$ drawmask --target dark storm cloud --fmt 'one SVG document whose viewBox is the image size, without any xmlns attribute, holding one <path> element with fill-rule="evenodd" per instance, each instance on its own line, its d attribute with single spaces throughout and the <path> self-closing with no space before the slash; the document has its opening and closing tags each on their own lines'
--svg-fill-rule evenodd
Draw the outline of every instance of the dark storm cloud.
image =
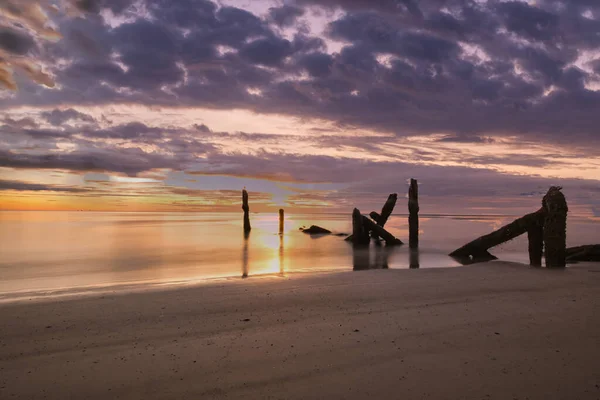
<svg viewBox="0 0 600 400">
<path fill-rule="evenodd" d="M 47 191 L 56 192 L 79 193 L 83 193 L 88 191 L 87 189 L 74 187 L 65 187 L 50 185 L 29 183 L 20 181 L 8 180 L 0 180 L 0 191 L 12 190 L 15 191 Z"/>
<path fill-rule="evenodd" d="M 181 170 L 192 164 L 197 158 L 214 151 L 215 147 L 206 141 L 207 132 L 195 129 L 174 129 L 150 127 L 140 123 L 129 123 L 108 128 L 102 128 L 92 125 L 77 128 L 68 126 L 51 129 L 24 128 L 19 126 L 3 125 L 3 134 L 0 138 L 0 167 L 21 169 L 62 169 L 76 171 L 114 172 L 134 176 L 140 173 L 162 168 L 177 170 Z M 57 144 L 66 142 L 74 146 L 72 151 L 62 152 Z M 155 150 L 149 151 L 143 150 L 143 146 L 156 146 Z M 104 141 L 111 138 L 112 142 Z"/>
<path fill-rule="evenodd" d="M 275 66 L 281 64 L 284 58 L 291 54 L 291 44 L 288 40 L 276 38 L 263 38 L 248 43 L 240 49 L 240 55 L 244 58 L 255 64 L 259 64 L 269 66 Z"/>
<path fill-rule="evenodd" d="M 333 63 L 333 58 L 329 54 L 317 52 L 307 54 L 300 58 L 298 65 L 307 70 L 309 74 L 315 77 L 322 77 L 326 76 L 330 74 Z"/>
<path fill-rule="evenodd" d="M 281 7 L 273 7 L 269 9 L 269 13 L 270 17 L 277 25 L 281 27 L 285 27 L 290 26 L 294 24 L 297 18 L 303 16 L 305 12 L 302 8 L 294 6 L 289 5 L 285 5 Z"/>
<path fill-rule="evenodd" d="M 558 15 L 530 5 L 520 1 L 510 1 L 498 4 L 496 9 L 503 20 L 507 29 L 512 32 L 525 38 L 532 39 L 538 41 L 549 41 L 558 39 L 559 31 L 559 19 Z"/>
<path fill-rule="evenodd" d="M 42 118 L 46 119 L 50 124 L 55 126 L 59 126 L 66 122 L 73 120 L 77 120 L 85 122 L 91 123 L 95 122 L 94 118 L 86 114 L 81 113 L 71 108 L 70 109 L 62 110 L 57 109 L 41 113 Z"/>
<path fill-rule="evenodd" d="M 0 27 L 0 49 L 3 49 L 11 53 L 19 55 L 24 55 L 35 46 L 34 40 L 28 35 L 26 33 L 9 28 L 4 27 Z"/>
<path fill-rule="evenodd" d="M 113 13 L 118 14 L 122 12 L 134 2 L 134 0 L 75 0 L 73 3 L 76 7 L 82 11 L 93 13 L 97 13 L 103 8 L 110 9 Z"/>
<path fill-rule="evenodd" d="M 400 26 L 396 26 L 393 21 L 388 21 L 386 17 L 377 13 L 370 12 L 366 13 L 348 14 L 330 24 L 329 34 L 334 38 L 360 44 L 374 52 L 392 53 L 401 56 L 434 62 L 438 62 L 448 58 L 457 56 L 459 47 L 456 43 L 434 36 L 418 32 L 404 31 Z"/>
<path fill-rule="evenodd" d="M 597 60 L 600 49 L 600 2 L 545 0 L 532 5 L 523 1 L 413 0 L 335 0 L 329 1 L 301 0 L 271 9 L 265 17 L 234 7 L 221 7 L 209 0 L 144 0 L 148 18 L 138 16 L 122 2 L 115 10 L 129 15 L 125 23 L 110 29 L 97 14 L 86 19 L 62 20 L 61 31 L 78 32 L 68 39 L 49 46 L 48 65 L 56 58 L 70 61 L 53 70 L 61 88 L 53 91 L 25 91 L 17 97 L 0 100 L 0 105 L 37 104 L 96 104 L 118 102 L 247 110 L 328 119 L 338 123 L 404 135 L 446 133 L 460 137 L 517 134 L 529 139 L 570 144 L 597 143 L 600 114 L 592 110 L 599 105 L 599 94 L 589 86 L 600 79 L 599 61 L 574 64 L 579 58 Z M 310 19 L 317 7 L 338 7 L 337 19 L 329 21 L 326 31 L 328 40 L 339 40 L 340 51 L 327 51 L 323 39 L 308 35 L 306 29 L 294 28 L 294 18 Z M 112 2 L 93 2 L 95 8 L 114 7 Z M 284 37 L 276 25 L 285 26 L 290 32 Z"/>
<path fill-rule="evenodd" d="M 100 151 L 79 151 L 57 154 L 17 154 L 7 151 L 0 151 L 0 167 L 23 169 L 62 169 L 74 171 L 106 171 L 122 173 L 133 176 L 141 172 L 159 168 L 170 168 L 177 169 L 181 168 L 181 164 L 178 160 L 146 153 L 138 148 L 131 149 L 116 149 Z"/>
</svg>

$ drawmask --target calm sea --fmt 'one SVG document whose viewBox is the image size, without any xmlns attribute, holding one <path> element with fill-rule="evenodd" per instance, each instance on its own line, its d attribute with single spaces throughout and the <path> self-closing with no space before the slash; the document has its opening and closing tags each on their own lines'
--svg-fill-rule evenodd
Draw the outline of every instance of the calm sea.
<svg viewBox="0 0 600 400">
<path fill-rule="evenodd" d="M 351 232 L 350 214 L 299 214 L 286 216 L 284 235 L 278 235 L 278 214 L 251 214 L 253 229 L 247 239 L 242 233 L 242 213 L 119 213 L 97 212 L 0 212 L 0 297 L 30 292 L 150 283 L 188 282 L 213 278 L 251 278 L 265 275 L 284 276 L 297 272 L 348 271 L 370 268 L 451 267 L 460 265 L 446 254 L 456 248 L 513 220 L 514 216 L 476 216 L 420 215 L 420 248 L 418 254 L 411 253 L 407 246 L 391 249 L 373 246 L 369 251 L 353 254 L 352 246 L 337 236 L 312 237 L 299 231 L 299 227 L 315 224 L 339 233 Z M 569 216 L 568 225 L 568 246 L 599 242 L 600 219 Z M 522 237 L 492 250 L 493 254 L 506 261 L 528 262 L 526 237 Z M 407 216 L 393 215 L 386 227 L 400 239 L 407 242 L 408 235 Z"/>
</svg>

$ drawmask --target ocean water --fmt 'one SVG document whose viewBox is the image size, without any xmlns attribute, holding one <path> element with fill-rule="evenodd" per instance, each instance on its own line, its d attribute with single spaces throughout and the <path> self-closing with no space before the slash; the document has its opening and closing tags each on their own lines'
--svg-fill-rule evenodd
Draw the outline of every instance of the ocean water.
<svg viewBox="0 0 600 400">
<path fill-rule="evenodd" d="M 355 253 L 351 245 L 340 236 L 312 236 L 302 233 L 298 228 L 315 224 L 339 233 L 351 233 L 351 214 L 306 214 L 286 215 L 284 234 L 278 235 L 278 214 L 251 214 L 252 232 L 246 237 L 242 231 L 242 213 L 129 213 L 107 212 L 0 212 L 0 297 L 20 293 L 112 286 L 116 287 L 144 283 L 191 282 L 214 278 L 249 279 L 264 276 L 286 276 L 300 272 L 347 271 L 372 268 L 412 268 L 453 267 L 461 265 L 446 255 L 452 250 L 479 236 L 490 232 L 513 220 L 516 216 L 478 216 L 420 215 L 420 247 L 418 252 L 410 252 L 407 245 L 391 249 L 372 245 L 370 249 Z M 600 218 L 568 216 L 568 246 L 600 242 Z M 528 263 L 527 238 L 523 236 L 490 251 L 502 260 Z M 392 215 L 386 228 L 403 241 L 408 242 L 408 224 L 406 215 Z"/>
</svg>

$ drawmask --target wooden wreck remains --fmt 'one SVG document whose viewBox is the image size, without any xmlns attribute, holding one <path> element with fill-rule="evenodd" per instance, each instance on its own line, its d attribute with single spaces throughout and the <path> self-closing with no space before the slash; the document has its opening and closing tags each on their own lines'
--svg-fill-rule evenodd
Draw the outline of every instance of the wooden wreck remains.
<svg viewBox="0 0 600 400">
<path fill-rule="evenodd" d="M 449 254 L 463 264 L 491 260 L 497 258 L 489 253 L 489 249 L 513 239 L 528 232 L 529 246 L 529 257 L 531 266 L 541 266 L 542 249 L 545 248 L 546 267 L 551 268 L 561 268 L 566 266 L 566 222 L 568 207 L 564 196 L 561 191 L 562 187 L 551 187 L 543 199 L 541 208 L 514 221 L 489 234 L 479 237 Z"/>
</svg>

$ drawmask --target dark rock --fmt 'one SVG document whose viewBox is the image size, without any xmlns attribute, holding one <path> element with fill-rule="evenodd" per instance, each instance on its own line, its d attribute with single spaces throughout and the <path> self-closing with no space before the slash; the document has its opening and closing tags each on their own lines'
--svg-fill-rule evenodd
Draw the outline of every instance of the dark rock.
<svg viewBox="0 0 600 400">
<path fill-rule="evenodd" d="M 301 228 L 302 232 L 306 233 L 307 234 L 331 234 L 332 232 L 324 228 L 314 225 L 313 225 L 308 228 Z"/>
</svg>

